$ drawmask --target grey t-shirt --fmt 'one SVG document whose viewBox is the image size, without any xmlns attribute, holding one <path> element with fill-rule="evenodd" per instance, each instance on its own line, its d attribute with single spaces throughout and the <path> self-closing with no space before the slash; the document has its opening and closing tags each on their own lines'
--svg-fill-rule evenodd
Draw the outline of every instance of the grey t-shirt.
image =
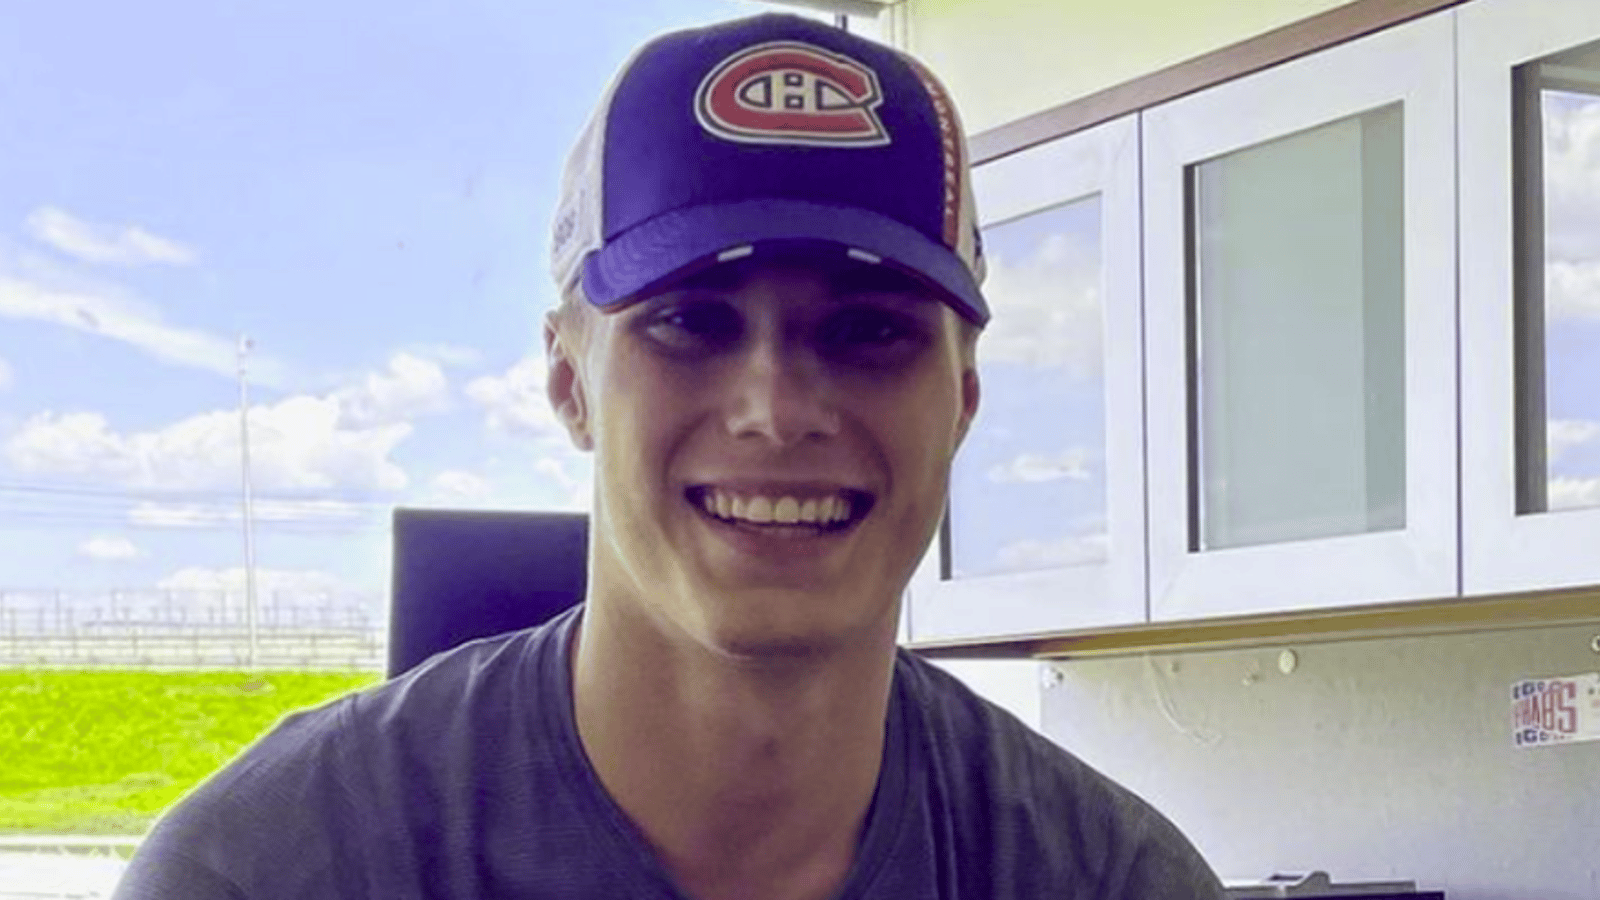
<svg viewBox="0 0 1600 900">
<path fill-rule="evenodd" d="M 224 898 L 503 898 L 684 900 L 635 827 L 604 791 L 579 744 L 566 654 L 580 606 L 539 628 L 476 642 L 438 656 L 395 680 L 289 718 L 162 817 L 131 861 L 115 895 L 118 900 L 210 900 Z M 856 860 L 838 898 L 948 898 L 954 900 L 1187 900 L 1222 897 L 1216 877 L 1190 843 L 1156 810 L 928 663 L 902 651 L 896 663 L 882 770 Z"/>
</svg>

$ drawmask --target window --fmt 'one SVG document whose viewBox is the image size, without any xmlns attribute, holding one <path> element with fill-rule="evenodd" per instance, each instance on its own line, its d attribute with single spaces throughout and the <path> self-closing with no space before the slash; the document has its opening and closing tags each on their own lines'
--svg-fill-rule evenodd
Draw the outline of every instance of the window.
<svg viewBox="0 0 1600 900">
<path fill-rule="evenodd" d="M 1514 177 L 1517 411 L 1517 510 L 1524 514 L 1600 506 L 1600 312 L 1600 45 L 1598 41 L 1517 66 L 1513 74 Z"/>
<path fill-rule="evenodd" d="M 956 578 L 1101 562 L 1108 557 L 1104 349 L 1101 289 L 1101 199 L 1096 194 L 986 228 L 983 239 L 989 270 L 984 289 L 996 319 L 978 347 L 984 401 L 952 473 L 950 575 Z"/>
<path fill-rule="evenodd" d="M 1404 306 L 1402 112 L 1391 105 L 1189 166 L 1191 371 L 1199 477 L 1194 480 L 1198 550 L 1396 529 L 1405 523 Z"/>
</svg>

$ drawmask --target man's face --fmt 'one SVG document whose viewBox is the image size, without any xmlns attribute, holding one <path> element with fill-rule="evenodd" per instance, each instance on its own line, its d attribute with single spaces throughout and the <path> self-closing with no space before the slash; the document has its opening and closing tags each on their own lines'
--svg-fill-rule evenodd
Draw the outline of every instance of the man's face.
<svg viewBox="0 0 1600 900">
<path fill-rule="evenodd" d="M 977 378 L 954 312 L 927 291 L 881 265 L 789 261 L 728 263 L 645 296 L 616 312 L 586 311 L 584 328 L 547 329 L 552 402 L 579 444 L 595 449 L 594 596 L 617 596 L 666 630 L 729 654 L 765 656 L 814 652 L 857 639 L 892 637 L 901 593 L 940 519 L 951 460 L 977 406 Z"/>
</svg>

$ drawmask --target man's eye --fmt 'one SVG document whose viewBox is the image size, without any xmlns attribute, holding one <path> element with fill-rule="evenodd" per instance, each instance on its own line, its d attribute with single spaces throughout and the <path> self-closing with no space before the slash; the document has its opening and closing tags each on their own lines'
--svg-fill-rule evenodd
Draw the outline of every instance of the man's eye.
<svg viewBox="0 0 1600 900">
<path fill-rule="evenodd" d="M 820 331 L 821 342 L 829 353 L 841 355 L 870 355 L 876 357 L 904 352 L 919 346 L 925 338 L 923 330 L 916 321 L 900 313 L 876 307 L 862 306 L 840 311 L 829 317 Z"/>
<path fill-rule="evenodd" d="M 738 338 L 741 328 L 741 323 L 737 312 L 724 303 L 696 303 L 665 308 L 649 316 L 644 325 L 645 334 L 669 349 L 684 351 L 711 350 L 726 346 Z"/>
</svg>

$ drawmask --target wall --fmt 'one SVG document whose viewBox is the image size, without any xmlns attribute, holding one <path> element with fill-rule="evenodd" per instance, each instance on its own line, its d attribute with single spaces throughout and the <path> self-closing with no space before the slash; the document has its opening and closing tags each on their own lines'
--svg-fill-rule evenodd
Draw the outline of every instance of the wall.
<svg viewBox="0 0 1600 900">
<path fill-rule="evenodd" d="M 1519 678 L 1600 672 L 1600 657 L 1589 646 L 1600 630 L 1596 625 L 1442 637 L 1373 640 L 1297 647 L 1298 668 L 1289 676 L 1278 671 L 1278 648 L 1051 663 L 1061 681 L 1042 690 L 1042 729 L 1091 764 L 1155 803 L 1185 830 L 1224 878 L 1259 879 L 1273 872 L 1326 870 L 1338 880 L 1416 880 L 1420 888 L 1443 889 L 1450 900 L 1595 900 L 1600 888 L 1600 742 L 1516 749 L 1511 742 L 1509 686 Z"/>
<path fill-rule="evenodd" d="M 993 0 L 908 0 L 881 16 L 885 37 L 921 57 L 944 81 L 960 109 L 967 132 L 981 131 L 1048 107 L 1103 89 L 1343 4 L 1346 0 Z"/>
</svg>

